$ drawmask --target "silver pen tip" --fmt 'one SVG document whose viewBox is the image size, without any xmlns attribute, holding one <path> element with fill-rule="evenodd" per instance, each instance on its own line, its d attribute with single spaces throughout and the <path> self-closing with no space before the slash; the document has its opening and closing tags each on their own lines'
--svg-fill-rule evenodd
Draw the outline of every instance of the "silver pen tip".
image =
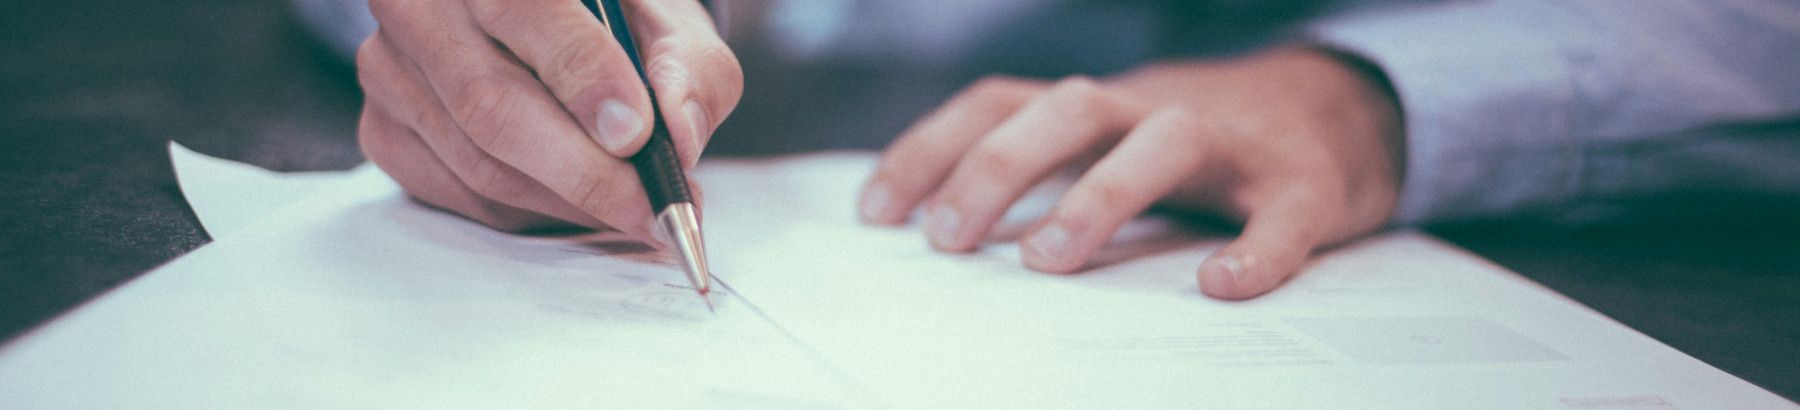
<svg viewBox="0 0 1800 410">
<path fill-rule="evenodd" d="M 700 296 L 705 299 L 710 310 L 713 306 L 710 299 L 711 277 L 705 254 L 705 249 L 695 208 L 692 203 L 676 203 L 668 206 L 658 215 L 658 219 L 675 249 L 686 273 L 691 283 Z"/>
</svg>

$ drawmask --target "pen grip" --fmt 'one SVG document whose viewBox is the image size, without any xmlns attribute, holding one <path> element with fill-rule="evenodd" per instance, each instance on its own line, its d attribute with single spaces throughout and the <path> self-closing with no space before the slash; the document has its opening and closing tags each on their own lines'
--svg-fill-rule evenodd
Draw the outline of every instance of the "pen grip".
<svg viewBox="0 0 1800 410">
<path fill-rule="evenodd" d="M 693 202 L 679 156 L 671 138 L 653 88 L 641 60 L 636 44 L 619 0 L 583 0 L 584 5 L 598 18 L 602 20 L 628 57 L 648 93 L 654 119 L 651 135 L 644 147 L 630 158 L 639 176 L 654 214 L 660 213 L 670 204 Z"/>
<path fill-rule="evenodd" d="M 660 111 L 652 110 L 656 112 L 651 135 L 644 147 L 630 158 L 640 178 L 653 213 L 658 213 L 671 204 L 693 202 L 681 161 Z M 651 100 L 652 105 L 657 104 L 652 93 Z"/>
</svg>

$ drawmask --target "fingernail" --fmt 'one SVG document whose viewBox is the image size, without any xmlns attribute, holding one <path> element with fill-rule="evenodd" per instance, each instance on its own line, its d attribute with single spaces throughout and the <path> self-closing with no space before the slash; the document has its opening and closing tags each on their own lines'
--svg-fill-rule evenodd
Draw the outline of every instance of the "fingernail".
<svg viewBox="0 0 1800 410">
<path fill-rule="evenodd" d="M 640 114 L 630 106 L 618 100 L 607 100 L 600 104 L 595 121 L 599 143 L 608 151 L 616 155 L 623 154 L 633 141 L 644 130 L 644 123 Z"/>
<path fill-rule="evenodd" d="M 1243 263 L 1238 257 L 1230 255 L 1221 257 L 1217 263 L 1219 268 L 1228 274 L 1233 281 L 1241 283 L 1245 280 L 1247 272 Z"/>
<path fill-rule="evenodd" d="M 954 247 L 960 226 L 960 215 L 951 207 L 944 205 L 936 205 L 928 215 L 927 229 L 932 239 L 938 246 L 948 248 Z"/>
<path fill-rule="evenodd" d="M 1047 262 L 1060 260 L 1066 252 L 1070 238 L 1068 231 L 1057 224 L 1049 224 L 1031 235 L 1025 242 L 1025 245 L 1040 257 Z"/>
<path fill-rule="evenodd" d="M 862 198 L 860 211 L 865 221 L 879 221 L 885 215 L 891 199 L 891 192 L 883 185 L 879 184 L 875 184 L 866 189 Z"/>
<path fill-rule="evenodd" d="M 704 147 L 701 141 L 704 135 L 711 131 L 712 124 L 710 118 L 702 107 L 697 101 L 689 100 L 683 106 L 683 110 L 688 121 L 689 127 L 688 139 L 689 145 L 692 149 L 684 154 L 687 164 L 696 164 Z"/>
</svg>

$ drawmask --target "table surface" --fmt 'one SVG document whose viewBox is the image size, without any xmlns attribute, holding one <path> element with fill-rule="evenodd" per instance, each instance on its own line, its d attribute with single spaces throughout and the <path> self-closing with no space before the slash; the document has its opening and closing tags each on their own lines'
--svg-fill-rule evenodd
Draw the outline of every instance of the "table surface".
<svg viewBox="0 0 1800 410">
<path fill-rule="evenodd" d="M 182 2 L 56 2 L 45 7 L 8 3 L 0 12 L 0 116 L 0 240 L 0 340 L 10 340 L 108 290 L 209 241 L 180 194 L 165 153 L 164 142 L 174 140 L 202 152 L 285 171 L 344 169 L 363 161 L 354 144 L 354 126 L 361 99 L 351 68 L 310 39 L 283 2 L 186 1 Z M 1429 231 L 1533 279 L 1627 325 L 1717 367 L 1792 399 L 1800 396 L 1800 234 L 1794 208 L 1756 210 L 1783 222 L 1766 224 L 1646 223 L 1574 228 L 1502 222 L 1433 227 Z M 797 110 L 788 85 L 857 90 L 864 73 L 764 72 L 754 55 L 742 55 L 751 85 L 737 115 L 721 130 L 712 150 L 746 153 L 768 150 L 735 135 L 779 133 L 809 135 L 792 113 L 843 108 L 815 100 Z M 891 134 L 918 112 L 899 110 L 858 129 Z M 930 88 L 902 96 L 922 108 L 951 89 Z"/>
</svg>

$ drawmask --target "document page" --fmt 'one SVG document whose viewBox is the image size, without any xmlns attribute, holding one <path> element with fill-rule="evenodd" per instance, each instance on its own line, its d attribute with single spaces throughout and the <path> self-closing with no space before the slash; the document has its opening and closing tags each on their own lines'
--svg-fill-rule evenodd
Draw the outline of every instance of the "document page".
<svg viewBox="0 0 1800 410">
<path fill-rule="evenodd" d="M 709 312 L 672 261 L 644 246 L 603 235 L 563 238 L 532 238 L 505 234 L 411 202 L 380 173 L 346 174 L 308 200 L 264 214 L 268 217 L 141 277 L 0 349 L 0 407 L 37 408 L 355 408 L 830 407 L 858 406 L 846 378 L 757 313 L 729 289 L 716 290 L 717 312 Z M 219 199 L 204 193 L 191 199 L 206 203 Z"/>
<path fill-rule="evenodd" d="M 1193 274 L 1202 260 L 1231 237 L 1152 217 L 1131 222 L 1085 272 L 1055 276 L 1023 269 L 1010 238 L 1047 208 L 1065 183 L 1052 181 L 1015 208 L 993 242 L 968 255 L 932 252 L 916 228 L 869 227 L 856 222 L 853 199 L 876 158 L 870 153 L 828 153 L 767 160 L 707 161 L 693 176 L 705 190 L 704 220 L 714 271 L 721 283 L 718 312 L 709 314 L 666 256 L 604 234 L 549 239 L 508 235 L 411 202 L 379 172 L 332 175 L 317 194 L 276 210 L 238 198 L 259 197 L 257 179 L 290 177 L 254 173 L 196 181 L 193 174 L 224 175 L 205 165 L 182 171 L 182 185 L 207 227 L 236 233 L 160 268 L 0 349 L 0 402 L 31 407 L 403 407 L 1136 408 L 1795 408 L 1795 404 L 1695 360 L 1513 273 L 1422 233 L 1399 230 L 1326 251 L 1282 288 L 1257 300 L 1224 303 L 1199 294 Z M 209 218 L 219 212 L 263 217 Z"/>
</svg>

